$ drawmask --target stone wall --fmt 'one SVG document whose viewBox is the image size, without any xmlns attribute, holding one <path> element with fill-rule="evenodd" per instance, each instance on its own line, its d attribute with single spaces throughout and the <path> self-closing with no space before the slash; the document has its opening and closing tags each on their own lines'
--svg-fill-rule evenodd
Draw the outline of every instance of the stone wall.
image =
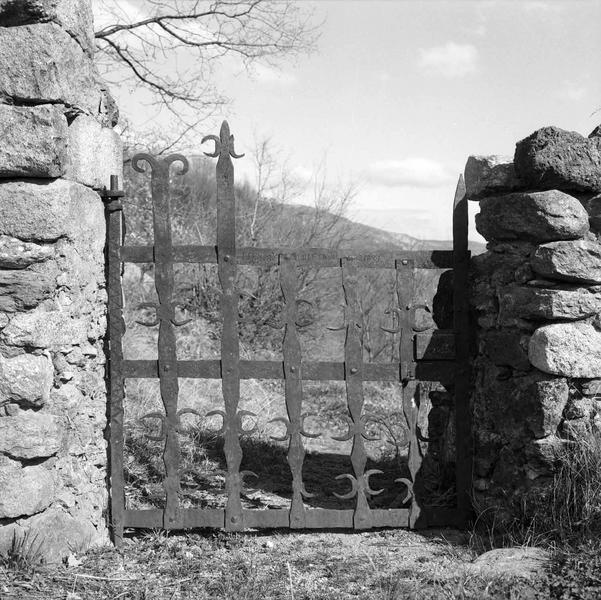
<svg viewBox="0 0 601 600">
<path fill-rule="evenodd" d="M 591 435 L 601 433 L 601 199 L 601 132 L 599 127 L 588 137 L 547 126 L 517 143 L 514 158 L 470 156 L 464 174 L 469 198 L 480 202 L 480 212 L 476 217 L 476 228 L 488 241 L 487 252 L 472 259 L 473 286 L 471 296 L 477 319 L 478 355 L 475 363 L 474 422 L 475 454 L 475 500 L 477 509 L 506 524 L 521 515 L 529 501 L 541 506 L 552 487 L 558 453 L 566 443 L 583 442 Z"/>
<path fill-rule="evenodd" d="M 107 499 L 105 426 L 106 422 L 103 340 L 106 326 L 104 276 L 105 219 L 99 190 L 109 186 L 110 174 L 122 175 L 122 147 L 118 136 L 112 129 L 118 119 L 115 105 L 94 66 L 94 41 L 90 0 L 0 0 L 0 128 L 3 142 L 0 148 L 0 552 L 6 552 L 15 539 L 40 548 L 47 561 L 58 560 L 73 552 L 107 540 L 106 518 Z"/>
</svg>

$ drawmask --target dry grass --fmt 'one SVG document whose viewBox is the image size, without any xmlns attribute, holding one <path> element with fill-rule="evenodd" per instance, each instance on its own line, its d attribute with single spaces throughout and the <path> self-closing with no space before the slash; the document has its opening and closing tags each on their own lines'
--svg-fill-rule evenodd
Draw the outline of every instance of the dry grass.
<svg viewBox="0 0 601 600">
<path fill-rule="evenodd" d="M 143 600 L 177 599 L 278 600 L 403 600 L 407 599 L 432 600 L 459 598 L 479 600 L 504 599 L 522 600 L 549 598 L 545 577 L 535 581 L 484 576 L 471 569 L 473 554 L 465 544 L 465 537 L 453 531 L 438 531 L 422 533 L 389 530 L 364 533 L 300 533 L 275 531 L 264 534 L 185 534 L 173 535 L 160 531 L 151 531 L 126 539 L 122 553 L 106 548 L 88 553 L 76 566 L 40 569 L 34 572 L 0 571 L 0 597 L 7 600 L 95 600 L 106 599 Z"/>
</svg>

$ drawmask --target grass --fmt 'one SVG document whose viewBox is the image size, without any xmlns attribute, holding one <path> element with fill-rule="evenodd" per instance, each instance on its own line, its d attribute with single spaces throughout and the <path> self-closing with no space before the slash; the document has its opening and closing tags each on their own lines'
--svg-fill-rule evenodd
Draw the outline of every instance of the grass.
<svg viewBox="0 0 601 600">
<path fill-rule="evenodd" d="M 76 567 L 41 567 L 34 572 L 22 573 L 0 569 L 0 597 L 4 599 L 51 600 L 97 600 L 104 599 L 147 600 L 171 599 L 292 600 L 404 600 L 409 598 L 435 600 L 452 598 L 521 600 L 549 598 L 549 586 L 544 576 L 533 581 L 481 574 L 471 568 L 473 553 L 457 532 L 447 530 L 419 533 L 400 530 L 384 530 L 362 533 L 299 533 L 278 531 L 246 534 L 198 533 L 169 534 L 162 531 L 148 531 L 126 539 L 121 553 L 109 548 L 96 549 L 83 556 Z"/>
</svg>

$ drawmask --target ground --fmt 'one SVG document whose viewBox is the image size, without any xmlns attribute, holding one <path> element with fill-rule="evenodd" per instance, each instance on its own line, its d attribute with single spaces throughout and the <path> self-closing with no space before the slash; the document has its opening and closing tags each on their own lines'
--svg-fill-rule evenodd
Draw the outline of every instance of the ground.
<svg viewBox="0 0 601 600">
<path fill-rule="evenodd" d="M 237 534 L 169 534 L 157 531 L 126 538 L 121 552 L 109 547 L 93 551 L 82 557 L 72 556 L 66 565 L 29 571 L 25 565 L 7 565 L 0 569 L 0 600 L 163 600 L 203 599 L 259 600 L 283 599 L 290 600 L 384 600 L 468 598 L 479 599 L 541 599 L 550 597 L 544 573 L 536 578 L 514 578 L 478 572 L 471 563 L 476 553 L 468 534 L 452 530 L 433 530 L 418 532 L 402 530 L 382 530 L 366 532 L 322 532 L 300 533 L 285 531 Z"/>
</svg>

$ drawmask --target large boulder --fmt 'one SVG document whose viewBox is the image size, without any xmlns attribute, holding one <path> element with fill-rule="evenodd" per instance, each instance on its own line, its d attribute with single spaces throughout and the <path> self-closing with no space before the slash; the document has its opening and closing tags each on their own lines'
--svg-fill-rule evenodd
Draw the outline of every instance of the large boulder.
<svg viewBox="0 0 601 600">
<path fill-rule="evenodd" d="M 54 178 L 62 176 L 65 170 L 67 142 L 67 121 L 60 107 L 55 105 L 30 106 L 26 107 L 0 104 L 0 133 L 2 140 L 0 147 L 0 177 L 43 177 Z"/>
<path fill-rule="evenodd" d="M 119 181 L 123 181 L 123 152 L 122 145 L 119 135 L 111 128 L 103 127 L 94 119 L 86 115 L 79 115 L 69 126 L 68 164 L 65 177 L 96 189 L 109 188 L 111 175 L 118 175 Z"/>
<path fill-rule="evenodd" d="M 49 413 L 27 411 L 18 413 L 14 416 L 0 418 L 0 452 L 14 459 L 25 460 L 50 457 L 59 451 L 63 435 L 63 428 L 58 417 Z"/>
<path fill-rule="evenodd" d="M 529 345 L 529 359 L 534 366 L 543 372 L 577 378 L 596 378 L 601 377 L 601 333 L 590 322 L 577 322 L 573 323 L 561 323 L 545 325 L 537 329 L 531 337 Z"/>
<path fill-rule="evenodd" d="M 10 312 L 32 308 L 36 306 L 43 300 L 51 296 L 56 287 L 56 279 L 49 275 L 28 270 L 4 270 L 0 269 L 0 310 Z"/>
<path fill-rule="evenodd" d="M 540 245 L 533 254 L 531 260 L 531 266 L 538 274 L 548 278 L 573 282 L 584 283 L 601 284 L 601 243 L 591 240 L 576 240 L 574 241 L 558 241 Z"/>
<path fill-rule="evenodd" d="M 93 56 L 94 44 L 93 19 L 91 2 L 87 0 L 0 0 L 0 26 L 9 27 L 46 22 L 53 22 L 65 29 L 80 45 L 89 56 Z"/>
<path fill-rule="evenodd" d="M 105 225 L 103 204 L 97 193 L 82 185 L 74 182 L 59 179 L 51 181 L 40 180 L 26 181 L 8 181 L 0 183 L 0 233 L 28 241 L 50 242 L 64 237 L 76 243 L 78 251 L 85 255 L 96 254 L 101 255 L 105 240 Z"/>
<path fill-rule="evenodd" d="M 467 161 L 464 174 L 467 198 L 474 201 L 485 196 L 511 192 L 524 186 L 516 175 L 511 157 L 490 155 L 488 156 L 470 156 Z"/>
<path fill-rule="evenodd" d="M 55 491 L 54 481 L 51 472 L 40 465 L 21 467 L 20 463 L 4 458 L 0 463 L 0 519 L 9 519 L 36 514 L 48 507 L 54 499 Z"/>
<path fill-rule="evenodd" d="M 516 144 L 514 163 L 517 175 L 529 186 L 536 189 L 554 189 L 579 192 L 601 192 L 601 137 L 586 138 L 575 132 L 566 131 L 556 127 L 543 127 Z"/>
<path fill-rule="evenodd" d="M 88 334 L 89 320 L 86 316 L 70 314 L 66 311 L 57 310 L 49 311 L 39 307 L 26 313 L 17 314 L 4 329 L 0 337 L 6 345 L 29 348 L 47 349 L 55 351 L 68 350 L 74 345 L 81 345 L 88 341 Z"/>
<path fill-rule="evenodd" d="M 0 355 L 0 404 L 9 402 L 18 404 L 24 407 L 42 407 L 48 400 L 53 381 L 54 371 L 51 360 L 45 355 L 21 354 L 11 358 L 6 358 Z"/>
<path fill-rule="evenodd" d="M 4 235 L 0 235 L 0 269 L 23 269 L 33 264 L 45 261 L 54 255 L 54 248 L 50 245 L 41 245 L 23 241 L 13 237 Z"/>
<path fill-rule="evenodd" d="M 0 96 L 13 99 L 19 103 L 56 103 L 65 105 L 74 112 L 84 112 L 97 116 L 103 96 L 97 83 L 98 75 L 91 60 L 84 52 L 79 44 L 63 29 L 55 23 L 34 24 L 15 27 L 0 27 Z"/>
<path fill-rule="evenodd" d="M 589 230 L 588 214 L 580 202 L 572 196 L 556 190 L 540 192 L 526 192 L 486 198 L 480 201 L 480 213 L 476 215 L 476 228 L 486 239 L 495 241 L 512 240 L 548 241 L 577 239 L 584 236 Z"/>
<path fill-rule="evenodd" d="M 586 288 L 564 288 L 558 287 L 546 288 L 530 286 L 516 286 L 505 287 L 499 294 L 499 319 L 501 324 L 512 325 L 514 318 L 538 320 L 579 320 L 596 314 L 601 311 L 601 295 L 590 291 Z"/>
</svg>

